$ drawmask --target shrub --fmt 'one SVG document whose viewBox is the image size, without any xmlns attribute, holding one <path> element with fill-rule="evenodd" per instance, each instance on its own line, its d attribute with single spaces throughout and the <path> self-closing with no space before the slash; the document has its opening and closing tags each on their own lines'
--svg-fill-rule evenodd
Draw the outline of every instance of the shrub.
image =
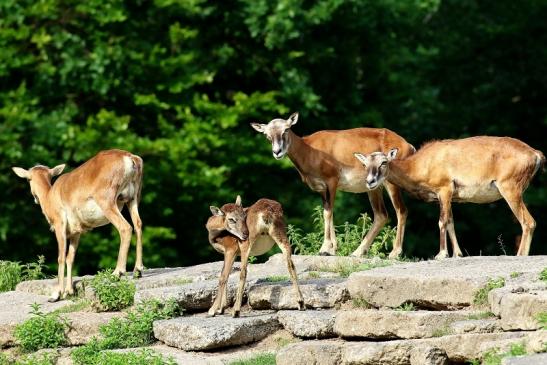
<svg viewBox="0 0 547 365">
<path fill-rule="evenodd" d="M 119 277 L 113 274 L 111 270 L 105 270 L 98 273 L 91 281 L 91 285 L 93 288 L 98 301 L 98 303 L 94 303 L 97 309 L 105 311 L 118 311 L 133 304 L 135 289 L 134 283 L 125 277 Z"/>
<path fill-rule="evenodd" d="M 18 262 L 4 261 L 0 261 L 0 292 L 14 290 L 17 284 L 26 280 L 36 280 L 45 278 L 43 271 L 45 259 L 44 256 L 39 256 L 37 262 L 29 263 L 23 265 Z"/>
<path fill-rule="evenodd" d="M 497 279 L 489 279 L 486 285 L 475 293 L 473 303 L 478 306 L 487 304 L 488 296 L 489 292 L 494 289 L 503 287 L 505 284 L 505 279 L 501 277 Z"/>
<path fill-rule="evenodd" d="M 44 314 L 40 309 L 40 305 L 35 303 L 32 306 L 31 314 L 34 316 L 15 327 L 14 335 L 24 351 L 35 351 L 44 348 L 55 348 L 66 343 L 66 339 L 65 330 L 68 326 L 67 322 L 56 313 Z"/>
</svg>

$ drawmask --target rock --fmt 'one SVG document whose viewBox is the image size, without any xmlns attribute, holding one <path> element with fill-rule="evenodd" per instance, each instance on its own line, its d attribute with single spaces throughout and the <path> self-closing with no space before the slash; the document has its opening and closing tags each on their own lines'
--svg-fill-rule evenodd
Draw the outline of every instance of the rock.
<svg viewBox="0 0 547 365">
<path fill-rule="evenodd" d="M 483 319 L 479 320 L 470 320 L 456 321 L 450 325 L 451 332 L 454 334 L 477 333 L 488 333 L 499 332 L 501 331 L 501 327 L 498 319 Z"/>
<path fill-rule="evenodd" d="M 154 336 L 159 340 L 170 346 L 185 350 L 205 350 L 245 344 L 257 341 L 267 336 L 281 327 L 275 314 L 270 313 L 266 314 L 253 312 L 254 313 L 244 313 L 241 318 L 233 318 L 228 316 L 208 317 L 181 317 L 173 319 L 156 321 L 153 326 L 154 332 Z"/>
<path fill-rule="evenodd" d="M 526 351 L 529 353 L 534 353 L 545 352 L 547 348 L 547 330 L 541 330 L 532 332 L 527 336 L 526 343 Z"/>
<path fill-rule="evenodd" d="M 448 357 L 445 351 L 439 348 L 431 346 L 417 346 L 411 350 L 410 355 L 410 365 L 448 365 L 449 363 Z"/>
<path fill-rule="evenodd" d="M 545 256 L 531 256 L 527 257 L 511 256 L 502 256 L 488 257 L 482 256 L 478 257 L 454 258 L 432 261 L 427 261 L 390 266 L 351 274 L 347 282 L 347 286 L 352 298 L 362 298 L 377 308 L 385 306 L 394 308 L 408 302 L 413 303 L 422 308 L 443 309 L 457 309 L 472 305 L 475 292 L 486 284 L 490 278 L 504 277 L 511 283 L 511 272 L 518 272 L 537 276 L 544 267 L 547 259 Z"/>
<path fill-rule="evenodd" d="M 0 348 L 14 345 L 13 331 L 17 325 L 31 317 L 31 304 L 36 303 L 40 305 L 40 310 L 45 313 L 48 313 L 73 303 L 67 300 L 49 304 L 47 296 L 33 294 L 24 292 L 11 291 L 0 293 Z"/>
<path fill-rule="evenodd" d="M 149 289 L 140 290 L 135 293 L 135 304 L 150 299 L 156 299 L 163 302 L 173 299 L 177 302 L 179 306 L 187 311 L 206 310 L 210 308 L 217 293 L 219 283 L 215 280 L 210 280 L 206 281 L 201 281 L 175 286 L 160 287 Z M 228 305 L 232 304 L 234 300 L 237 287 L 237 283 L 232 280 L 227 283 L 228 289 Z"/>
<path fill-rule="evenodd" d="M 349 296 L 344 279 L 314 279 L 299 283 L 306 307 L 310 308 L 332 308 L 348 300 Z M 254 285 L 250 285 L 248 294 L 249 304 L 253 309 L 297 309 L 297 298 L 290 282 L 274 283 L 268 283 L 259 281 Z"/>
<path fill-rule="evenodd" d="M 489 300 L 493 312 L 501 318 L 500 325 L 505 330 L 534 330 L 540 328 L 537 318 L 538 314 L 543 312 L 547 312 L 547 286 L 541 282 L 527 286 L 519 286 L 507 287 L 494 290 L 489 293 Z"/>
<path fill-rule="evenodd" d="M 543 353 L 541 354 L 537 354 L 529 355 L 514 357 L 510 357 L 502 359 L 501 365 L 547 365 L 547 353 Z"/>
<path fill-rule="evenodd" d="M 323 338 L 336 337 L 333 328 L 335 320 L 336 311 L 332 310 L 317 311 L 313 310 L 308 310 L 306 311 L 282 311 L 278 312 L 278 319 L 285 329 L 289 331 L 295 336 L 303 338 Z"/>
<path fill-rule="evenodd" d="M 67 331 L 68 344 L 72 346 L 85 344 L 90 341 L 93 336 L 99 336 L 99 327 L 107 323 L 114 318 L 120 318 L 124 316 L 124 314 L 119 312 L 104 313 L 82 312 L 75 312 L 61 315 L 69 321 L 69 328 Z"/>
<path fill-rule="evenodd" d="M 289 345 L 280 350 L 277 354 L 276 359 L 276 365 L 308 365 L 312 364 L 317 365 L 333 365 L 341 364 L 341 350 L 343 346 L 343 342 L 336 340 L 323 340 L 319 341 L 307 341 Z"/>
<path fill-rule="evenodd" d="M 341 311 L 337 314 L 334 327 L 335 333 L 344 338 L 400 339 L 423 338 L 446 335 L 451 334 L 449 325 L 453 322 L 468 318 L 469 312 L 465 311 L 411 311 L 373 310 L 355 310 Z"/>
</svg>

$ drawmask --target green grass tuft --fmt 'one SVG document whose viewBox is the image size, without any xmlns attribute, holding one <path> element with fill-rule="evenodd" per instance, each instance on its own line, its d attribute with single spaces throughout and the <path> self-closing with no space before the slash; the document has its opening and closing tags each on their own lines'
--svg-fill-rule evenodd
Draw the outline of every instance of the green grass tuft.
<svg viewBox="0 0 547 365">
<path fill-rule="evenodd" d="M 355 308 L 369 309 L 373 307 L 367 300 L 361 297 L 354 297 L 356 298 L 352 298 L 352 307 Z"/>
<path fill-rule="evenodd" d="M 491 290 L 505 286 L 505 278 L 500 277 L 496 279 L 489 279 L 486 285 L 475 293 L 473 303 L 478 306 L 486 305 L 488 301 L 488 294 Z"/>
<path fill-rule="evenodd" d="M 289 277 L 288 276 L 280 275 L 273 275 L 262 279 L 266 282 L 273 283 L 284 282 L 289 281 Z"/>
<path fill-rule="evenodd" d="M 395 309 L 395 310 L 400 311 L 413 311 L 417 310 L 417 308 L 414 304 L 414 303 L 411 302 L 407 302 L 403 304 Z"/>
<path fill-rule="evenodd" d="M 498 349 L 493 349 L 484 354 L 481 365 L 500 365 L 503 359 L 503 358 L 510 357 L 526 355 L 526 351 L 523 343 L 515 343 L 517 344 L 512 344 L 509 351 L 502 353 Z"/>
<path fill-rule="evenodd" d="M 354 272 L 370 270 L 376 268 L 380 267 L 384 267 L 392 265 L 392 262 L 387 260 L 378 260 L 380 261 L 360 264 L 350 262 L 344 263 L 338 263 L 335 267 L 329 266 L 317 267 L 317 271 L 329 272 L 333 272 L 338 274 L 342 277 L 347 277 Z"/>
<path fill-rule="evenodd" d="M 542 329 L 547 330 L 547 312 L 542 312 L 537 315 L 537 319 L 539 323 L 542 327 Z"/>
<path fill-rule="evenodd" d="M 251 358 L 243 360 L 237 360 L 229 363 L 229 365 L 276 365 L 275 354 L 270 353 L 266 353 L 264 354 L 260 354 Z"/>
<path fill-rule="evenodd" d="M 53 313 L 61 314 L 66 313 L 80 312 L 85 311 L 91 308 L 92 304 L 90 300 L 86 299 L 80 299 L 75 302 L 66 306 L 56 309 Z"/>
<path fill-rule="evenodd" d="M 539 280 L 546 282 L 547 282 L 547 267 L 541 271 L 539 275 Z"/>
<path fill-rule="evenodd" d="M 31 313 L 32 317 L 20 324 L 16 326 L 14 333 L 15 338 L 20 345 L 23 351 L 29 352 L 36 351 L 43 348 L 54 348 L 66 344 L 66 340 L 65 330 L 68 326 L 67 322 L 56 313 L 45 314 L 40 309 L 40 305 L 35 303 L 32 307 Z"/>
<path fill-rule="evenodd" d="M 510 275 L 511 278 L 516 278 L 522 275 L 522 273 L 518 272 L 512 272 Z"/>
<path fill-rule="evenodd" d="M 100 352 L 101 350 L 97 348 L 89 348 L 84 351 L 82 351 L 83 346 L 72 351 L 72 358 L 76 364 L 95 365 L 176 365 L 176 362 L 171 358 L 164 358 L 161 354 L 149 349 L 141 349 L 136 352 L 122 352 L 124 353 L 107 351 Z M 91 351 L 98 351 L 94 353 Z"/>
<path fill-rule="evenodd" d="M 96 274 L 94 278 L 91 281 L 91 285 L 95 292 L 98 302 L 93 304 L 97 309 L 103 311 L 118 311 L 132 305 L 135 292 L 135 284 L 130 280 L 124 277 L 119 277 L 115 275 L 109 270 L 105 270 Z"/>
</svg>

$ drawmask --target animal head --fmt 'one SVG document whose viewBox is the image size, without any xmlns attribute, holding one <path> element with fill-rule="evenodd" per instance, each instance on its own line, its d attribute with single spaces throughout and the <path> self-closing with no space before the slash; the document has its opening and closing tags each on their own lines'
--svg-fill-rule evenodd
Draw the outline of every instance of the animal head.
<svg viewBox="0 0 547 365">
<path fill-rule="evenodd" d="M 272 144 L 272 153 L 275 159 L 282 159 L 286 154 L 289 148 L 290 143 L 289 132 L 290 128 L 298 122 L 298 113 L 294 113 L 286 120 L 278 118 L 279 119 L 274 119 L 267 124 L 251 123 L 251 126 L 257 131 L 264 134 Z"/>
<path fill-rule="evenodd" d="M 392 148 L 386 155 L 382 152 L 376 152 L 366 155 L 359 153 L 354 153 L 354 156 L 364 165 L 367 170 L 366 183 L 368 189 L 372 190 L 381 185 L 388 176 L 389 168 L 389 163 L 396 157 L 398 150 L 397 148 Z"/>
<path fill-rule="evenodd" d="M 246 213 L 242 205 L 241 201 L 241 197 L 238 195 L 235 203 L 229 203 L 224 205 L 220 208 L 213 206 L 210 207 L 211 212 L 214 216 L 222 218 L 223 222 L 223 227 L 230 233 L 242 240 L 247 240 L 249 233 L 248 228 L 246 222 Z"/>
<path fill-rule="evenodd" d="M 43 182 L 47 182 L 48 186 L 51 182 L 51 179 L 56 176 L 61 174 L 65 167 L 65 163 L 52 168 L 46 167 L 48 166 L 38 165 L 33 167 L 28 170 L 18 167 L 12 167 L 12 169 L 16 175 L 29 181 L 31 192 L 34 198 L 35 204 L 40 204 L 38 197 L 38 192 L 42 186 Z"/>
</svg>

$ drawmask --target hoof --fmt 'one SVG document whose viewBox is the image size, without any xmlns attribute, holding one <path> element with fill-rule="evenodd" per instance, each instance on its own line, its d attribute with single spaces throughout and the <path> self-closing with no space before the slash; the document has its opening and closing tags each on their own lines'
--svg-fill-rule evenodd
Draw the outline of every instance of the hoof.
<svg viewBox="0 0 547 365">
<path fill-rule="evenodd" d="M 301 311 L 305 311 L 306 309 L 306 307 L 303 301 L 300 302 L 299 300 L 298 305 L 298 310 Z"/>
<path fill-rule="evenodd" d="M 60 300 L 61 295 L 60 293 L 56 293 L 54 294 L 50 297 L 48 298 L 48 302 L 52 303 L 56 302 Z"/>
<path fill-rule="evenodd" d="M 328 252 L 320 252 L 319 255 L 322 256 L 331 256 L 333 255 Z"/>
<path fill-rule="evenodd" d="M 232 312 L 232 317 L 235 318 L 239 318 L 240 316 L 240 311 L 236 311 L 234 310 L 233 314 Z"/>
<path fill-rule="evenodd" d="M 448 253 L 445 251 L 441 251 L 443 252 L 439 252 L 435 257 L 435 260 L 441 260 L 449 257 Z"/>
<path fill-rule="evenodd" d="M 135 269 L 133 272 L 133 278 L 135 279 L 142 278 L 142 270 Z"/>
<path fill-rule="evenodd" d="M 399 258 L 401 254 L 401 252 L 391 252 L 388 257 L 390 259 L 395 260 Z"/>
</svg>

